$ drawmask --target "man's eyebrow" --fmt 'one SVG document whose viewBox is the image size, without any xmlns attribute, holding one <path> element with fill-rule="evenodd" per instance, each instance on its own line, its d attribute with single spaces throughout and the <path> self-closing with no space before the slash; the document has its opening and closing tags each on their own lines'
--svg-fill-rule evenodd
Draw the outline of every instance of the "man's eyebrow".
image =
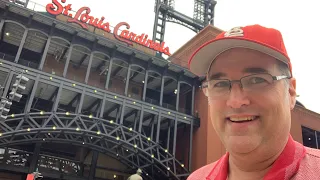
<svg viewBox="0 0 320 180">
<path fill-rule="evenodd" d="M 209 76 L 208 80 L 215 79 L 219 79 L 219 78 L 227 75 L 224 73 L 218 72 L 220 73 L 215 73 Z"/>
<path fill-rule="evenodd" d="M 252 68 L 246 68 L 242 71 L 245 73 L 268 73 L 270 72 L 263 68 L 254 67 L 250 67 Z M 222 77 L 226 77 L 227 75 L 225 73 L 219 72 L 217 73 L 215 73 L 209 76 L 208 80 L 214 79 L 218 79 Z"/>
<path fill-rule="evenodd" d="M 245 73 L 269 73 L 269 71 L 263 68 L 253 67 L 249 68 L 246 68 L 242 71 Z"/>
</svg>

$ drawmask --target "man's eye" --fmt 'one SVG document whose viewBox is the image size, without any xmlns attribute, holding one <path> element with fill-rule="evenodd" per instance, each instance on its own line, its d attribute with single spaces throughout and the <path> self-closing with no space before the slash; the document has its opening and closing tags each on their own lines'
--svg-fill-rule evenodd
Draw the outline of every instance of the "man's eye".
<svg viewBox="0 0 320 180">
<path fill-rule="evenodd" d="M 227 81 L 220 81 L 218 82 L 214 82 L 212 87 L 215 87 L 213 88 L 218 87 L 229 87 L 229 82 Z"/>
<path fill-rule="evenodd" d="M 250 77 L 249 84 L 255 84 L 267 82 L 266 81 L 264 78 L 258 77 L 252 77 L 251 79 Z"/>
</svg>

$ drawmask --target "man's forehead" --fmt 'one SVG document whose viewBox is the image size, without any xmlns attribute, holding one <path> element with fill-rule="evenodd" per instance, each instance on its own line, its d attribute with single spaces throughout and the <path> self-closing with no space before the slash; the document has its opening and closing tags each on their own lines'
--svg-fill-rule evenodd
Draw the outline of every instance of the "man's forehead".
<svg viewBox="0 0 320 180">
<path fill-rule="evenodd" d="M 215 78 L 223 77 L 227 76 L 226 72 L 235 71 L 245 73 L 271 73 L 270 70 L 271 68 L 273 72 L 274 67 L 276 67 L 278 60 L 266 54 L 253 50 L 241 48 L 235 48 L 227 51 L 221 54 L 217 57 L 215 59 L 210 66 L 207 73 L 207 78 L 210 77 L 210 79 Z"/>
</svg>

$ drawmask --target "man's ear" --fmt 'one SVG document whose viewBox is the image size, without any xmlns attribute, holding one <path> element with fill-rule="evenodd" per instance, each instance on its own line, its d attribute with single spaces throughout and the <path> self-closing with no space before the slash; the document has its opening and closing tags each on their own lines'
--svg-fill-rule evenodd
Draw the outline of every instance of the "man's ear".
<svg viewBox="0 0 320 180">
<path fill-rule="evenodd" d="M 208 97 L 208 89 L 206 88 L 202 88 L 202 90 L 205 96 Z"/>
<path fill-rule="evenodd" d="M 290 102 L 290 106 L 291 110 L 295 107 L 296 101 L 296 95 L 297 97 L 296 90 L 296 79 L 292 77 L 290 80 L 289 84 L 289 88 Z"/>
</svg>

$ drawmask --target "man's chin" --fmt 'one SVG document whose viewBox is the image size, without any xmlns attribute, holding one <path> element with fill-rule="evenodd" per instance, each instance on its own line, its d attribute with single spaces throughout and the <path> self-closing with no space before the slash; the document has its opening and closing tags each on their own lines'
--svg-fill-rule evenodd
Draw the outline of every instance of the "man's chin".
<svg viewBox="0 0 320 180">
<path fill-rule="evenodd" d="M 234 153 L 245 154 L 249 153 L 255 150 L 261 143 L 261 139 L 257 137 L 247 136 L 230 136 L 226 142 L 226 148 L 230 153 Z"/>
</svg>

